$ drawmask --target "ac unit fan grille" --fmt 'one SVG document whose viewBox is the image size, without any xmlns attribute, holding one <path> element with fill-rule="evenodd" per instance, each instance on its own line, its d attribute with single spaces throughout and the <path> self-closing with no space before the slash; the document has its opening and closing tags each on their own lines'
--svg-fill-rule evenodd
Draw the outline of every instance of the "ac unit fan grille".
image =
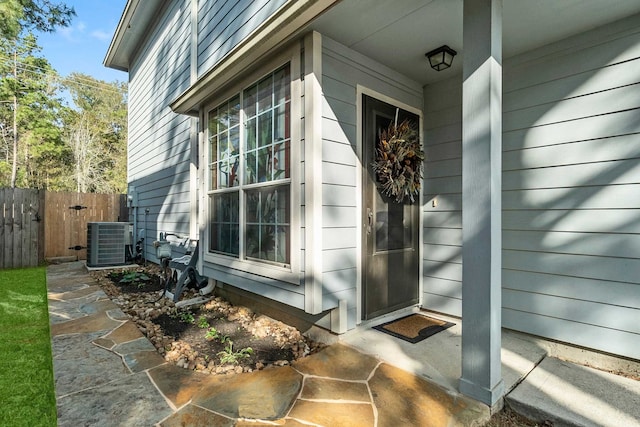
<svg viewBox="0 0 640 427">
<path fill-rule="evenodd" d="M 97 222 L 88 224 L 87 237 L 87 265 L 91 267 L 114 266 L 125 264 L 126 245 L 130 243 L 128 236 L 130 224 L 126 223 L 110 222 Z"/>
</svg>

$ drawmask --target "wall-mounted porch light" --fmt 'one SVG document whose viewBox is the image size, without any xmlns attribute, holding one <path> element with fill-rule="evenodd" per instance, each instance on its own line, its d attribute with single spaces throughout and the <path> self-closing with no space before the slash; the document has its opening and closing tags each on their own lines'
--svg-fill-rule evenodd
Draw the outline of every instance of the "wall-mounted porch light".
<svg viewBox="0 0 640 427">
<path fill-rule="evenodd" d="M 429 61 L 431 67 L 437 71 L 440 71 L 450 67 L 457 52 L 446 45 L 444 45 L 425 54 Z"/>
</svg>

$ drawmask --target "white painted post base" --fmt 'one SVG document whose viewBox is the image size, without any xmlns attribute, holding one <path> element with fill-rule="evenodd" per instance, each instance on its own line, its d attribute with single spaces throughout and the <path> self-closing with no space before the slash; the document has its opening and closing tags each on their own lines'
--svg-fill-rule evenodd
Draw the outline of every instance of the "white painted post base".
<svg viewBox="0 0 640 427">
<path fill-rule="evenodd" d="M 338 334 L 344 334 L 347 330 L 347 300 L 339 300 L 339 306 L 330 312 L 331 326 L 331 332 Z"/>
<path fill-rule="evenodd" d="M 488 389 L 480 386 L 474 382 L 470 382 L 462 378 L 460 379 L 459 388 L 460 392 L 467 396 L 484 403 L 491 407 L 498 404 L 504 393 L 504 383 L 502 379 L 495 385 L 493 389 Z"/>
</svg>

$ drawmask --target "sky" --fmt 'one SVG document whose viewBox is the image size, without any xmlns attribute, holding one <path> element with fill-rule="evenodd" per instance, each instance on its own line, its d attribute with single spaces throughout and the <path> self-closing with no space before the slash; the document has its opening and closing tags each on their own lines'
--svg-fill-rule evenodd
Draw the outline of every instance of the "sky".
<svg viewBox="0 0 640 427">
<path fill-rule="evenodd" d="M 59 0 L 75 9 L 76 14 L 69 27 L 56 29 L 55 33 L 37 33 L 38 43 L 42 48 L 42 54 L 59 74 L 64 77 L 73 72 L 80 72 L 108 82 L 117 81 L 128 81 L 127 73 L 107 68 L 102 64 L 116 28 L 125 6 L 127 0 Z"/>
</svg>

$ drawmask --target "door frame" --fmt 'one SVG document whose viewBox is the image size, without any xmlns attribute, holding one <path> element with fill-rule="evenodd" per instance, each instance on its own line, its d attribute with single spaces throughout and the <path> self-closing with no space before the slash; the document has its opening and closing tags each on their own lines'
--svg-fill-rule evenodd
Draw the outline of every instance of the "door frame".
<svg viewBox="0 0 640 427">
<path fill-rule="evenodd" d="M 372 320 L 363 321 L 362 317 L 363 311 L 363 292 L 364 284 L 362 234 L 364 230 L 364 225 L 362 221 L 363 203 L 363 128 L 364 122 L 362 97 L 365 95 L 395 106 L 419 116 L 419 133 L 421 144 L 425 147 L 423 127 L 424 118 L 422 109 L 411 106 L 394 98 L 358 84 L 356 88 L 356 108 L 357 112 L 356 123 L 356 149 L 358 161 L 356 167 L 356 209 L 358 214 L 356 232 L 358 237 L 356 250 L 357 254 L 356 295 L 356 324 L 358 325 Z M 418 249 L 419 253 L 418 292 L 418 305 L 422 307 L 423 303 L 423 211 L 421 207 L 419 217 L 419 236 Z M 423 191 L 421 191 L 418 200 L 419 206 L 423 207 Z"/>
</svg>

